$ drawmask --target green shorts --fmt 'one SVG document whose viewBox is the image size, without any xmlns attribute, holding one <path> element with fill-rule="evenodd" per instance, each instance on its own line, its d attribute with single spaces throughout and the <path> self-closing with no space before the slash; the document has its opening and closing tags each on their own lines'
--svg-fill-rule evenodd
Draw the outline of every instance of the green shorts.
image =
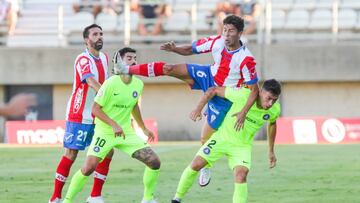
<svg viewBox="0 0 360 203">
<path fill-rule="evenodd" d="M 219 134 L 216 132 L 200 149 L 197 153 L 198 156 L 200 156 L 206 160 L 211 167 L 218 160 L 224 156 L 228 157 L 228 165 L 232 171 L 236 166 L 244 166 L 250 170 L 251 166 L 251 159 L 252 145 L 241 145 L 234 143 L 232 143 L 226 140 Z"/>
<path fill-rule="evenodd" d="M 92 141 L 88 149 L 87 156 L 91 155 L 94 156 L 104 159 L 106 156 L 111 150 L 111 149 L 116 148 L 124 152 L 130 156 L 132 156 L 133 153 L 138 150 L 149 146 L 146 141 L 142 139 L 137 135 L 135 133 L 131 134 L 126 134 L 126 138 L 121 137 L 117 137 L 116 138 L 114 134 L 105 134 L 97 133 L 96 130 L 92 140 Z"/>
</svg>

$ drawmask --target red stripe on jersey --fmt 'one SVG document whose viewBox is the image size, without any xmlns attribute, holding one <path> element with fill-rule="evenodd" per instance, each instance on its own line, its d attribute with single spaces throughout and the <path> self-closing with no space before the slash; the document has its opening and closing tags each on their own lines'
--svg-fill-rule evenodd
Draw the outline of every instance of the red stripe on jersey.
<svg viewBox="0 0 360 203">
<path fill-rule="evenodd" d="M 244 82 L 243 69 L 246 64 L 247 68 L 248 66 L 249 72 L 251 76 L 250 80 L 252 80 L 257 77 L 256 69 L 255 68 L 256 62 L 255 62 L 253 57 L 246 56 L 240 65 L 240 71 L 241 79 L 238 81 L 237 86 L 238 87 L 240 87 Z"/>
<path fill-rule="evenodd" d="M 213 46 L 216 41 L 217 40 L 221 38 L 221 35 L 218 36 L 214 38 L 210 48 L 210 50 L 212 50 Z"/>
<path fill-rule="evenodd" d="M 99 83 L 102 84 L 103 84 L 103 83 L 105 80 L 105 74 L 102 61 L 99 59 L 95 59 L 95 63 L 97 68 L 99 78 L 98 79 Z"/>
<path fill-rule="evenodd" d="M 214 80 L 218 86 L 223 86 L 224 83 L 226 78 L 228 77 L 230 70 L 229 64 L 230 64 L 232 58 L 232 54 L 227 52 L 226 49 L 227 48 L 224 48 L 221 54 L 221 61 L 217 72 L 214 77 Z"/>
</svg>

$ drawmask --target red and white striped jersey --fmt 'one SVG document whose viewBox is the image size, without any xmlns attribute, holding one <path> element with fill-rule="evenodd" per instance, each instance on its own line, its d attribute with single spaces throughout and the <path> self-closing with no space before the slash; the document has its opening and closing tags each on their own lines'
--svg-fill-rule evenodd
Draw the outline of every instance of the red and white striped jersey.
<svg viewBox="0 0 360 203">
<path fill-rule="evenodd" d="M 98 58 L 94 56 L 86 49 L 84 52 L 77 56 L 74 65 L 74 76 L 73 89 L 72 94 L 69 100 L 67 105 L 66 118 L 67 121 L 86 124 L 92 124 L 94 120 L 92 113 L 92 106 L 94 102 L 94 98 L 97 92 L 91 88 L 86 82 L 86 78 L 92 77 L 101 84 L 109 77 L 108 68 L 108 56 L 104 53 L 100 52 L 100 53 Z"/>
<path fill-rule="evenodd" d="M 192 43 L 192 51 L 197 54 L 204 53 L 212 52 L 214 63 L 211 67 L 211 72 L 214 79 L 216 85 L 219 86 L 240 87 L 243 84 L 252 85 L 250 84 L 255 84 L 258 80 L 256 69 L 255 67 L 256 63 L 253 56 L 249 50 L 247 49 L 245 45 L 241 43 L 242 46 L 239 49 L 232 51 L 227 50 L 223 36 L 212 36 L 214 37 L 209 37 L 198 40 Z"/>
</svg>

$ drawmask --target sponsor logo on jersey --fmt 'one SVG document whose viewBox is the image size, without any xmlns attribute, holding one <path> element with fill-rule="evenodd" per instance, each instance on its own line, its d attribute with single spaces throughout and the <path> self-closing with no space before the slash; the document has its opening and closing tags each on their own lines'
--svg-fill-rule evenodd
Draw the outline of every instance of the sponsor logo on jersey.
<svg viewBox="0 0 360 203">
<path fill-rule="evenodd" d="M 74 103 L 73 111 L 74 113 L 78 113 L 81 107 L 84 91 L 84 86 L 82 83 L 77 90 L 76 93 Z"/>
<path fill-rule="evenodd" d="M 93 148 L 94 152 L 99 152 L 100 151 L 100 147 L 96 146 Z"/>
<path fill-rule="evenodd" d="M 270 117 L 270 115 L 269 114 L 265 114 L 263 117 L 264 120 L 268 120 Z"/>
<path fill-rule="evenodd" d="M 245 119 L 250 122 L 256 124 L 256 120 L 251 119 L 250 117 L 246 117 Z"/>
<path fill-rule="evenodd" d="M 135 90 L 132 95 L 134 98 L 137 98 L 138 94 L 137 90 L 136 92 Z"/>
<path fill-rule="evenodd" d="M 206 147 L 203 149 L 203 152 L 204 154 L 209 155 L 211 151 L 210 148 Z"/>
</svg>

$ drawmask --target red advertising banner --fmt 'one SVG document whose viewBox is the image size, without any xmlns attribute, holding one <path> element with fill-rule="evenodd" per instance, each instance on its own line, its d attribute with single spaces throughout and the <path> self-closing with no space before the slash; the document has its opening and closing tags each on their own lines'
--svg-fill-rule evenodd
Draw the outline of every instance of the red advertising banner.
<svg viewBox="0 0 360 203">
<path fill-rule="evenodd" d="M 285 117 L 277 120 L 277 132 L 276 143 L 291 144 L 291 143 L 300 144 L 307 144 L 330 143 L 334 144 L 337 143 L 353 143 L 360 142 L 360 118 L 342 118 L 314 117 Z"/>
<path fill-rule="evenodd" d="M 47 121 L 6 121 L 6 127 L 5 142 L 9 144 L 30 145 L 36 145 L 47 144 L 45 145 L 54 144 L 62 144 L 65 130 L 65 121 L 55 120 L 51 120 Z M 145 119 L 144 121 L 146 126 L 152 131 L 154 132 L 155 137 L 154 141 L 149 143 L 158 143 L 158 133 L 157 122 L 152 119 Z M 138 135 L 145 140 L 148 138 L 143 134 L 142 129 L 135 128 Z"/>
</svg>

